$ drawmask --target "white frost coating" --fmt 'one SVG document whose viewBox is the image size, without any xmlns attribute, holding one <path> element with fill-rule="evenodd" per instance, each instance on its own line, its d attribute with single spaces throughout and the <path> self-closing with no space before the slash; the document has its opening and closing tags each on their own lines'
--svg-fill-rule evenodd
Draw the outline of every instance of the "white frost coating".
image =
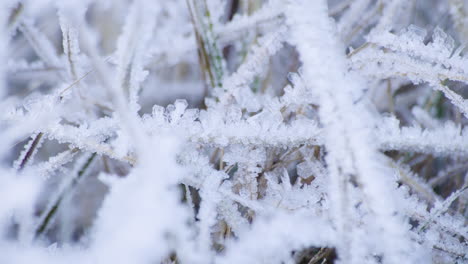
<svg viewBox="0 0 468 264">
<path fill-rule="evenodd" d="M 125 92 L 130 99 L 130 108 L 135 112 L 139 111 L 138 100 L 138 94 L 140 91 L 140 86 L 146 77 L 147 72 L 143 70 L 146 55 L 154 30 L 159 13 L 160 7 L 155 3 L 151 4 L 142 0 L 138 0 L 133 3 L 123 28 L 123 31 L 118 41 L 116 53 L 117 61 L 117 87 Z"/>
<path fill-rule="evenodd" d="M 366 10 L 371 2 L 370 0 L 358 0 L 351 2 L 351 3 L 346 11 L 340 19 L 338 24 L 337 25 L 337 29 L 341 36 L 343 37 L 351 32 L 352 32 L 353 27 L 360 22 L 361 22 L 362 16 L 361 14 Z"/>
<path fill-rule="evenodd" d="M 354 255 L 354 250 L 366 245 L 361 241 L 355 241 L 352 230 L 356 228 L 350 221 L 350 214 L 353 206 L 349 200 L 350 177 L 356 177 L 366 198 L 366 202 L 374 213 L 372 229 L 381 233 L 377 235 L 382 241 L 384 246 L 379 248 L 384 254 L 385 261 L 389 263 L 396 263 L 405 259 L 414 262 L 419 258 L 407 236 L 407 231 L 401 228 L 404 220 L 394 214 L 400 210 L 389 198 L 396 194 L 391 191 L 392 181 L 385 173 L 385 167 L 377 157 L 377 147 L 374 142 L 370 128 L 374 121 L 362 104 L 353 102 L 353 93 L 361 89 L 362 83 L 358 78 L 347 72 L 345 56 L 336 38 L 333 24 L 326 14 L 328 14 L 326 1 L 290 1 L 288 22 L 292 29 L 292 43 L 297 46 L 304 66 L 304 76 L 311 89 L 315 89 L 320 101 L 320 107 L 319 114 L 324 125 L 325 144 L 330 175 L 330 193 L 334 220 L 337 225 L 338 232 L 342 238 L 337 246 L 339 257 L 343 263 L 358 263 L 362 261 Z"/>
<path fill-rule="evenodd" d="M 386 31 L 382 32 L 371 32 L 367 38 L 369 46 L 351 56 L 352 67 L 362 73 L 373 78 L 387 78 L 395 76 L 403 76 L 409 79 L 414 83 L 428 82 L 434 90 L 442 91 L 447 98 L 455 105 L 456 105 L 465 116 L 468 116 L 468 101 L 445 85 L 446 80 L 460 81 L 467 83 L 468 79 L 466 78 L 468 61 L 465 57 L 460 56 L 460 52 L 464 49 L 464 45 L 455 50 L 454 40 L 438 27 L 434 29 L 431 42 L 427 45 L 422 42 L 426 36 L 426 31 L 412 25 L 401 32 L 398 36 L 392 33 Z M 380 47 L 390 50 L 391 52 L 379 50 Z"/>
<path fill-rule="evenodd" d="M 262 8 L 249 16 L 243 15 L 239 15 L 233 18 L 233 20 L 217 28 L 215 32 L 220 35 L 220 42 L 224 43 L 232 41 L 243 36 L 242 32 L 243 33 L 249 30 L 253 27 L 258 28 L 265 24 L 273 24 L 273 26 L 282 20 L 283 11 L 284 9 L 282 1 L 274 0 L 268 2 L 261 7 Z"/>
<path fill-rule="evenodd" d="M 34 21 L 30 20 L 24 20 L 19 26 L 19 28 L 28 40 L 29 44 L 30 44 L 37 54 L 48 66 L 56 67 L 60 67 L 61 63 L 59 58 L 56 53 L 55 49 L 53 45 L 47 37 L 43 33 L 38 30 L 34 24 Z"/>
<path fill-rule="evenodd" d="M 468 17 L 466 16 L 467 12 L 468 11 L 464 8 L 466 7 L 466 2 L 462 0 L 449 0 L 449 11 L 458 32 L 457 32 L 461 40 L 462 44 L 466 45 L 467 43 L 468 45 Z"/>
<path fill-rule="evenodd" d="M 217 263 L 223 264 L 236 263 L 257 263 L 261 264 L 272 263 L 286 263 L 291 260 L 291 255 L 289 250 L 299 250 L 309 246 L 324 247 L 333 245 L 336 241 L 334 231 L 328 224 L 315 216 L 308 215 L 304 213 L 298 212 L 291 215 L 283 213 L 277 213 L 273 217 L 259 220 L 247 234 L 241 234 L 242 242 L 232 242 L 225 256 L 219 257 Z M 275 235 L 270 230 L 276 230 Z M 261 243 L 257 240 L 261 237 Z"/>
<path fill-rule="evenodd" d="M 8 13 L 10 10 L 9 5 L 4 2 L 0 5 L 0 61 L 4 62 L 8 61 L 7 50 L 8 50 L 9 36 L 7 26 L 7 22 Z M 6 66 L 3 62 L 0 66 L 0 99 L 3 99 L 6 94 L 7 94 L 6 87 L 5 79 L 8 67 L 4 67 Z"/>
<path fill-rule="evenodd" d="M 386 150 L 402 150 L 426 153 L 433 153 L 434 155 L 443 156 L 451 155 L 463 157 L 468 155 L 468 133 L 466 129 L 462 129 L 454 124 L 449 122 L 440 127 L 432 129 L 423 129 L 417 126 L 411 127 L 404 127 L 400 129 L 398 120 L 391 118 L 387 118 L 382 121 L 375 133 L 375 134 L 379 139 L 381 149 Z M 443 138 L 448 138 L 451 140 L 440 140 Z"/>
<path fill-rule="evenodd" d="M 212 262 L 214 255 L 212 251 L 210 250 L 213 245 L 211 239 L 211 235 L 212 229 L 216 223 L 216 216 L 217 218 L 216 208 L 217 204 L 221 201 L 221 197 L 217 190 L 219 186 L 222 179 L 217 174 L 211 173 L 205 178 L 201 187 L 201 191 L 200 195 L 203 202 L 201 202 L 198 217 L 199 218 L 197 244 L 197 248 L 201 254 L 200 253 L 200 258 L 204 263 L 208 263 Z"/>
<path fill-rule="evenodd" d="M 159 263 L 163 264 L 276 263 L 461 263 L 467 262 L 466 189 L 468 156 L 466 82 L 465 48 L 449 37 L 465 22 L 447 19 L 449 11 L 459 20 L 468 9 L 464 1 L 415 1 L 323 0 L 251 0 L 245 1 L 205 0 L 186 0 L 92 0 L 5 0 L 0 3 L 0 47 L 0 81 L 2 85 L 0 108 L 0 263 Z M 44 143 L 33 160 L 34 151 L 28 138 L 42 132 Z M 176 149 L 166 135 L 176 137 L 181 147 Z M 23 170 L 13 170 L 14 159 L 18 163 Z M 338 20 L 337 30 L 328 14 Z M 344 47 L 350 43 L 360 46 L 355 49 Z M 337 7 L 330 14 L 327 4 Z M 410 20 L 423 28 L 408 25 Z M 366 84 L 356 74 L 366 77 Z"/>
<path fill-rule="evenodd" d="M 66 6 L 62 3 L 58 3 L 58 12 L 59 22 L 62 33 L 62 44 L 65 57 L 68 79 L 71 85 L 60 92 L 61 97 L 68 89 L 72 89 L 74 97 L 83 97 L 82 93 L 80 80 L 84 75 L 83 63 L 80 57 L 79 36 L 79 31 L 78 26 L 83 22 L 82 18 L 84 18 L 86 7 L 89 4 L 88 1 L 81 1 L 81 3 L 71 0 Z M 72 87 L 76 85 L 76 88 Z"/>
<path fill-rule="evenodd" d="M 90 53 L 91 61 L 94 67 L 100 83 L 105 89 L 115 109 L 115 115 L 122 120 L 122 128 L 129 137 L 131 137 L 134 144 L 137 155 L 143 152 L 144 139 L 145 137 L 142 132 L 137 129 L 140 124 L 140 120 L 137 118 L 136 113 L 130 112 L 129 104 L 124 91 L 121 89 L 123 84 L 124 79 L 122 79 L 125 71 L 126 70 L 121 68 L 128 66 L 128 59 L 123 48 L 118 52 L 117 59 L 121 66 L 117 72 L 117 78 L 112 79 L 110 75 L 109 77 L 110 69 L 100 58 L 96 41 L 93 37 L 89 29 L 81 26 L 80 31 L 85 49 Z M 124 31 L 119 39 L 119 43 L 125 42 L 125 29 Z M 136 17 L 130 15 L 126 17 L 128 21 Z"/>
<path fill-rule="evenodd" d="M 33 175 L 24 172 L 18 179 L 13 170 L 9 170 L 0 168 L 0 173 L 2 176 L 2 183 L 0 186 L 0 197 L 1 201 L 0 206 L 0 235 L 3 237 L 8 234 L 6 229 L 13 219 L 17 220 L 20 239 L 24 238 L 23 231 L 29 231 L 30 224 L 34 210 L 33 205 L 42 186 L 42 181 Z M 21 242 L 30 242 L 24 240 Z"/>
<path fill-rule="evenodd" d="M 174 139 L 166 137 L 154 142 L 149 142 L 155 151 L 141 155 L 141 160 L 130 176 L 110 184 L 111 191 L 105 200 L 98 216 L 93 237 L 92 251 L 93 257 L 98 263 L 149 263 L 160 262 L 172 252 L 187 236 L 188 211 L 179 204 L 179 193 L 176 185 L 184 173 L 175 162 L 175 153 L 176 147 Z"/>
<path fill-rule="evenodd" d="M 259 46 L 254 46 L 245 63 L 241 65 L 237 71 L 223 81 L 223 91 L 218 91 L 219 95 L 218 96 L 222 104 L 228 104 L 233 97 L 237 100 L 241 107 L 246 107 L 248 111 L 255 112 L 259 110 L 259 106 L 255 99 L 255 95 L 251 91 L 249 85 L 257 75 L 261 73 L 270 56 L 274 55 L 283 45 L 284 38 L 286 33 L 286 27 L 282 26 L 272 33 L 269 34 L 259 40 Z"/>
<path fill-rule="evenodd" d="M 74 157 L 78 150 L 77 149 L 73 149 L 71 150 L 67 150 L 60 153 L 55 156 L 49 158 L 47 162 L 40 163 L 34 166 L 33 170 L 37 170 L 38 174 L 45 179 L 49 177 L 51 173 L 61 168 L 66 164 L 72 161 L 73 157 Z"/>
<path fill-rule="evenodd" d="M 19 167 L 22 166 L 26 165 L 26 162 L 29 162 L 33 160 L 35 155 L 40 147 L 42 143 L 43 139 L 37 132 L 36 134 L 32 135 L 30 139 L 26 145 L 25 145 L 23 150 L 16 161 L 14 162 L 13 167 L 18 170 L 19 169 L 23 169 Z"/>
<path fill-rule="evenodd" d="M 387 0 L 389 1 L 381 2 L 383 3 L 385 12 L 382 12 L 383 14 L 378 23 L 373 30 L 375 32 L 381 32 L 388 31 L 393 29 L 393 23 L 397 13 L 402 12 L 401 7 L 404 3 L 404 0 Z"/>
<path fill-rule="evenodd" d="M 57 248 L 57 245 L 45 248 L 26 245 L 19 245 L 12 243 L 2 241 L 0 244 L 0 248 L 2 249 L 2 253 L 0 256 L 0 263 L 13 263 L 17 264 L 38 263 L 58 264 L 67 263 L 73 264 L 86 263 L 91 263 L 89 259 L 80 249 L 70 248 Z"/>
</svg>

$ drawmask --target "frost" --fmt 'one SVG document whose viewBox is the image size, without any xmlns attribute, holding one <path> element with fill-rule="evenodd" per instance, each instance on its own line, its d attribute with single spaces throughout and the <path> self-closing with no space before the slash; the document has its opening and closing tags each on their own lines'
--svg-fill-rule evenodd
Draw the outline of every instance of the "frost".
<svg viewBox="0 0 468 264">
<path fill-rule="evenodd" d="M 467 263 L 467 238 L 468 125 L 466 31 L 468 5 L 462 0 L 437 1 L 303 0 L 187 0 L 160 1 L 140 0 L 67 1 L 49 0 L 24 1 L 0 1 L 0 140 L 0 263 L 278 263 Z"/>
</svg>

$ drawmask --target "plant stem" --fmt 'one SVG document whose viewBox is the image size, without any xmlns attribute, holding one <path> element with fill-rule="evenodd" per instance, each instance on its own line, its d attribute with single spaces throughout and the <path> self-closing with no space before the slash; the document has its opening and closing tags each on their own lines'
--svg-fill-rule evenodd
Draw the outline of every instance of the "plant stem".
<svg viewBox="0 0 468 264">
<path fill-rule="evenodd" d="M 77 174 L 68 185 L 63 190 L 58 196 L 52 206 L 45 212 L 45 216 L 43 221 L 38 227 L 35 232 L 35 238 L 37 238 L 45 232 L 50 223 L 52 219 L 56 214 L 62 201 L 65 197 L 71 193 L 70 191 L 79 183 L 79 181 L 85 173 L 97 155 L 96 153 L 93 153 L 87 160 L 83 166 L 80 169 Z"/>
</svg>

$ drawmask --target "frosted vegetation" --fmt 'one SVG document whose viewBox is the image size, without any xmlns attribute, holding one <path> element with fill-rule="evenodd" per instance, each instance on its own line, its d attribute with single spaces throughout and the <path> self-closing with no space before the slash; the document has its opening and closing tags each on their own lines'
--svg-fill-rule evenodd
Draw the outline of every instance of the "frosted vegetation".
<svg viewBox="0 0 468 264">
<path fill-rule="evenodd" d="M 468 48 L 468 1 L 462 0 L 100 0 L 0 0 L 0 263 L 136 263 L 147 264 L 308 263 L 468 263 L 468 130 Z"/>
</svg>

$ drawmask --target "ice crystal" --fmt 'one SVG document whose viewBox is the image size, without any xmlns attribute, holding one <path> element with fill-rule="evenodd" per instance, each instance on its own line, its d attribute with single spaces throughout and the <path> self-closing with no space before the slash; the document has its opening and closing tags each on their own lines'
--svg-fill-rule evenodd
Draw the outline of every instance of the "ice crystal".
<svg viewBox="0 0 468 264">
<path fill-rule="evenodd" d="M 0 0 L 0 139 L 0 263 L 415 263 L 468 263 L 467 224 L 468 187 L 467 77 L 468 4 L 461 0 L 438 1 L 302 0 L 132 0 L 70 1 L 48 0 Z"/>
</svg>

